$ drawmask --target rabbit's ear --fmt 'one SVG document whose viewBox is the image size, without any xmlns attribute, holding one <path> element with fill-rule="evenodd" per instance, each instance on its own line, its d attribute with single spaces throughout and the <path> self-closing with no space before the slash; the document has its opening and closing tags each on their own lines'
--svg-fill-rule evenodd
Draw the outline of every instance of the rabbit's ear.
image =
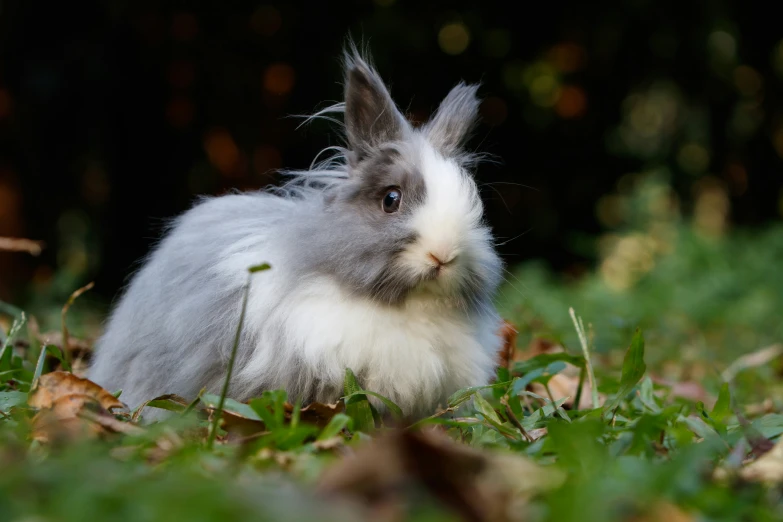
<svg viewBox="0 0 783 522">
<path fill-rule="evenodd" d="M 461 83 L 452 89 L 440 105 L 434 116 L 424 127 L 423 132 L 433 146 L 446 156 L 452 156 L 459 153 L 467 140 L 477 120 L 480 102 L 476 95 L 479 85 L 468 85 Z"/>
<path fill-rule="evenodd" d="M 379 76 L 365 60 L 361 58 L 355 48 L 350 52 L 345 53 L 345 124 L 349 147 L 358 161 L 380 144 L 401 139 L 408 124 L 393 102 L 389 93 Z"/>
</svg>

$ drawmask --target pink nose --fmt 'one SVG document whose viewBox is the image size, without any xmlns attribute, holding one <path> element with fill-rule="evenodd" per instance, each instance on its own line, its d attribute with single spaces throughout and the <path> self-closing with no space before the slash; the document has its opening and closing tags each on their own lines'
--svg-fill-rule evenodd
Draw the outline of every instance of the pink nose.
<svg viewBox="0 0 783 522">
<path fill-rule="evenodd" d="M 444 261 L 436 255 L 430 252 L 428 255 L 429 258 L 436 263 L 436 270 L 440 271 L 443 267 L 449 265 L 453 260 L 454 262 L 455 256 L 446 261 Z"/>
<path fill-rule="evenodd" d="M 437 264 L 437 268 L 439 268 L 443 266 L 444 264 L 435 254 L 429 253 L 428 255 L 430 259 L 431 259 Z"/>
</svg>

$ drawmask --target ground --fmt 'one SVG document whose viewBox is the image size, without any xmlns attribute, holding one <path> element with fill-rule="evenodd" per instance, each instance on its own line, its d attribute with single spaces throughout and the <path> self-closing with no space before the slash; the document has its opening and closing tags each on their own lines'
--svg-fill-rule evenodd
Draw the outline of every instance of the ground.
<svg viewBox="0 0 783 522">
<path fill-rule="evenodd" d="M 778 520 L 782 518 L 783 449 L 776 442 L 783 429 L 781 382 L 783 283 L 783 226 L 753 231 L 716 229 L 690 220 L 655 218 L 604 239 L 596 267 L 577 279 L 552 274 L 541 264 L 529 261 L 509 270 L 497 304 L 508 324 L 508 343 L 496 381 L 488 387 L 456 392 L 447 409 L 417 423 L 395 418 L 393 403 L 383 420 L 347 371 L 345 401 L 334 405 L 291 406 L 282 392 L 269 392 L 245 405 L 206 394 L 192 404 L 175 397 L 159 398 L 145 407 L 174 410 L 171 419 L 155 425 L 138 424 L 145 412 L 121 412 L 113 393 L 54 369 L 78 365 L 90 348 L 79 343 L 83 324 L 98 324 L 73 301 L 67 320 L 73 330 L 65 359 L 60 350 L 63 337 L 40 334 L 39 324 L 60 329 L 51 312 L 23 316 L 19 308 L 3 304 L 0 367 L 0 520 L 331 520 L 506 520 L 603 521 Z"/>
</svg>

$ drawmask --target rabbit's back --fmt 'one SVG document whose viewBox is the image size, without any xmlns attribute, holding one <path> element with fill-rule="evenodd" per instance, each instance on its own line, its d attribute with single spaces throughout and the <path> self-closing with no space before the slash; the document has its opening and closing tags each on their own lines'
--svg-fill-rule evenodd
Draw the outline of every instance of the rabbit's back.
<svg viewBox="0 0 783 522">
<path fill-rule="evenodd" d="M 92 380 L 113 390 L 123 389 L 122 400 L 131 407 L 165 392 L 193 396 L 204 386 L 213 391 L 224 376 L 225 364 L 239 319 L 242 295 L 249 267 L 259 263 L 284 264 L 280 238 L 285 237 L 284 226 L 296 209 L 294 202 L 266 193 L 230 195 L 205 200 L 178 218 L 164 238 L 132 279 L 107 323 L 104 333 L 99 342 L 89 375 Z"/>
</svg>

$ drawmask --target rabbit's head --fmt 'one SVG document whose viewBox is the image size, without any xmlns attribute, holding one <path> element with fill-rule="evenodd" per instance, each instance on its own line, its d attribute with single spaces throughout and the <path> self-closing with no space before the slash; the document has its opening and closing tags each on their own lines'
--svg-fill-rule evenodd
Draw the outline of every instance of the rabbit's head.
<svg viewBox="0 0 783 522">
<path fill-rule="evenodd" d="M 324 215 L 319 218 L 321 225 L 309 253 L 313 263 L 336 277 L 354 292 L 388 304 L 400 304 L 412 296 L 431 295 L 470 308 L 485 306 L 499 281 L 502 264 L 494 249 L 491 233 L 483 221 L 483 207 L 476 184 L 466 166 L 470 157 L 462 148 L 476 120 L 479 102 L 476 96 L 477 87 L 460 83 L 445 98 L 431 120 L 420 128 L 414 128 L 398 110 L 378 74 L 355 51 L 345 57 L 345 130 L 347 139 L 345 177 L 324 193 Z"/>
</svg>

